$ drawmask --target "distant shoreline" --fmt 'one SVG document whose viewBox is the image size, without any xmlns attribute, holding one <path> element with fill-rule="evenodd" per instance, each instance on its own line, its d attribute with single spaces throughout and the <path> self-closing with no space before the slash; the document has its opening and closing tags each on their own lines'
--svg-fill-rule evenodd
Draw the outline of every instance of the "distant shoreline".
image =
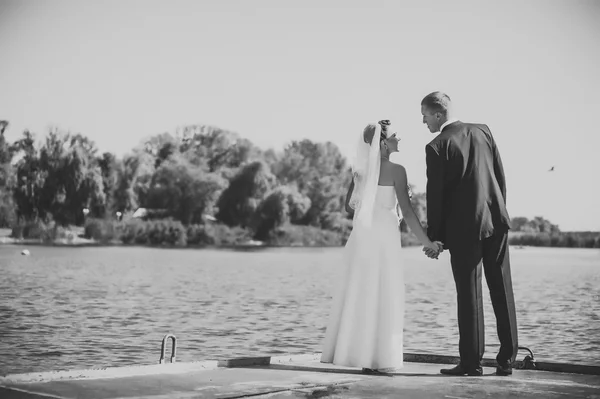
<svg viewBox="0 0 600 399">
<path fill-rule="evenodd" d="M 81 248 L 86 247 L 131 247 L 177 249 L 229 249 L 246 250 L 272 248 L 336 248 L 343 247 L 343 245 L 333 245 L 329 243 L 301 245 L 292 245 L 288 243 L 281 245 L 252 240 L 248 240 L 238 243 L 226 243 L 218 245 L 212 244 L 191 244 L 181 245 L 171 244 L 125 243 L 118 239 L 106 240 L 98 240 L 83 237 L 83 230 L 69 230 L 67 235 L 52 240 L 39 238 L 12 238 L 10 229 L 0 229 L 0 245 L 63 247 Z M 540 247 L 549 248 L 599 248 L 600 232 L 561 232 L 557 234 L 523 232 L 519 231 L 509 233 L 509 245 L 515 249 Z M 403 248 L 422 246 L 409 231 L 403 240 Z"/>
<path fill-rule="evenodd" d="M 225 249 L 248 250 L 254 250 L 280 248 L 340 248 L 343 246 L 331 245 L 294 245 L 274 245 L 251 242 L 247 244 L 229 245 L 188 245 L 184 246 L 168 245 L 134 244 L 126 244 L 118 241 L 108 242 L 102 242 L 79 237 L 75 239 L 71 240 L 62 239 L 51 242 L 46 242 L 40 239 L 17 239 L 10 237 L 0 237 L 0 246 L 7 246 L 11 245 L 16 246 L 56 247 L 75 248 L 104 247 L 132 247 L 147 248 L 170 249 Z"/>
<path fill-rule="evenodd" d="M 127 244 L 115 241 L 111 242 L 102 242 L 78 237 L 78 238 L 67 242 L 66 238 L 52 242 L 48 242 L 38 239 L 15 239 L 11 237 L 0 237 L 0 247 L 5 246 L 15 246 L 24 247 L 28 246 L 37 247 L 89 248 L 124 247 L 133 248 L 178 249 L 200 250 L 205 249 L 242 250 L 247 251 L 258 250 L 287 248 L 291 249 L 314 248 L 342 248 L 342 245 L 281 245 L 259 244 L 219 245 L 188 245 L 184 246 L 168 245 L 134 244 Z M 597 250 L 600 248 L 580 247 L 561 247 L 553 246 L 525 245 L 514 243 L 509 246 L 515 250 L 542 248 L 565 249 L 582 249 Z M 418 248 L 420 245 L 403 246 L 403 248 Z"/>
</svg>

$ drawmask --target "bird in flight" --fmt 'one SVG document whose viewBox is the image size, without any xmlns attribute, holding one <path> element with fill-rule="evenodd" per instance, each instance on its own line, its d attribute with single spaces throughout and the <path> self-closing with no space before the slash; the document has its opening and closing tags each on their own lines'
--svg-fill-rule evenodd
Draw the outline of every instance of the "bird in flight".
<svg viewBox="0 0 600 399">
<path fill-rule="evenodd" d="M 555 167 L 553 166 L 547 171 L 551 172 L 554 171 Z"/>
</svg>

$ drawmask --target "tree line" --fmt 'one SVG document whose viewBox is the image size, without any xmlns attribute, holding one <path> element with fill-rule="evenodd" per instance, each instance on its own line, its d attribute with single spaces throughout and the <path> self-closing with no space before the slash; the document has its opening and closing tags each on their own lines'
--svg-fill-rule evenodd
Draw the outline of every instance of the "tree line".
<svg viewBox="0 0 600 399">
<path fill-rule="evenodd" d="M 237 227 L 248 230 L 255 239 L 264 239 L 277 228 L 288 225 L 309 226 L 343 235 L 352 224 L 343 209 L 345 192 L 350 180 L 349 167 L 338 147 L 331 142 L 315 143 L 309 140 L 293 141 L 279 153 L 272 150 L 264 151 L 236 133 L 213 126 L 195 125 L 182 127 L 173 134 L 167 133 L 155 135 L 120 159 L 110 152 L 100 153 L 90 138 L 52 128 L 39 144 L 31 131 L 24 131 L 19 139 L 9 144 L 3 134 L 9 123 L 3 120 L 0 138 L 0 226 L 11 227 L 34 223 L 52 224 L 56 226 L 83 225 L 88 220 L 114 221 L 119 214 L 126 220 L 138 208 L 158 209 L 164 218 L 181 223 L 184 227 L 207 224 L 214 220 L 228 227 Z"/>
<path fill-rule="evenodd" d="M 51 226 L 53 231 L 70 225 L 86 226 L 86 234 L 95 238 L 119 236 L 120 241 L 151 244 L 170 243 L 238 243 L 242 240 L 253 239 L 276 244 L 307 245 L 315 244 L 342 245 L 351 231 L 351 219 L 344 209 L 346 192 L 351 180 L 350 165 L 333 142 L 291 141 L 282 151 L 264 150 L 234 132 L 208 125 L 192 125 L 179 128 L 173 133 L 162 133 L 149 138 L 120 159 L 110 152 L 100 153 L 94 142 L 85 136 L 51 128 L 39 143 L 34 134 L 26 129 L 15 142 L 7 142 L 4 134 L 9 125 L 9 121 L 0 121 L 0 227 L 11 227 L 14 235 L 27 236 L 39 226 Z M 560 234 L 559 227 L 540 217 L 530 220 L 520 217 L 513 219 L 513 230 L 530 233 Z M 426 224 L 425 193 L 412 194 L 413 205 L 421 221 Z M 164 220 L 146 221 L 132 220 L 131 216 L 139 207 L 152 210 Z M 416 243 L 413 235 L 405 234 L 404 245 Z M 220 242 L 217 236 L 230 238 Z"/>
</svg>

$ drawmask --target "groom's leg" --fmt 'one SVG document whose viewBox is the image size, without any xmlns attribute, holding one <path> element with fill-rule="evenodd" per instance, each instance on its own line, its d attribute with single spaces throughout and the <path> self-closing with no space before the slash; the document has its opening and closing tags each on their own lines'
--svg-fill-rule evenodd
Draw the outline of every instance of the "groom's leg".
<svg viewBox="0 0 600 399">
<path fill-rule="evenodd" d="M 508 240 L 508 231 L 503 231 L 497 233 L 483 241 L 483 262 L 486 279 L 490 292 L 490 297 L 496 317 L 498 335 L 501 346 L 497 358 L 498 362 L 503 365 L 513 362 L 517 354 L 518 346 L 517 326 L 515 304 L 513 292 L 509 257 Z"/>
<path fill-rule="evenodd" d="M 459 336 L 460 334 L 459 348 L 461 363 L 465 368 L 480 367 L 485 347 L 484 336 L 484 321 L 481 280 L 482 276 L 482 269 L 481 265 L 482 257 L 480 242 L 475 242 L 469 248 L 457 249 L 451 249 L 451 263 L 457 291 Z"/>
</svg>

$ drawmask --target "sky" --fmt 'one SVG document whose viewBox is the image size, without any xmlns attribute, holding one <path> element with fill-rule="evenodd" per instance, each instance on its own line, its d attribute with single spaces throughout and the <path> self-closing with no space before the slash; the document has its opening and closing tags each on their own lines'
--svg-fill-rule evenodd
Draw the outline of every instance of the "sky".
<svg viewBox="0 0 600 399">
<path fill-rule="evenodd" d="M 420 101 L 429 92 L 440 90 L 451 96 L 459 120 L 489 125 L 501 152 L 507 179 L 507 204 L 510 216 L 545 217 L 565 231 L 600 230 L 599 156 L 600 146 L 600 2 L 594 0 L 456 1 L 305 0 L 93 1 L 31 1 L 0 0 L 0 118 L 11 122 L 5 136 L 12 142 L 27 128 L 42 138 L 52 126 L 90 137 L 100 149 L 123 156 L 145 138 L 191 124 L 212 125 L 237 132 L 260 147 L 280 150 L 292 140 L 332 141 L 351 159 L 357 137 L 366 124 L 388 118 L 402 140 L 394 161 L 403 164 L 417 191 L 426 191 L 425 145 L 434 137 L 421 122 Z"/>
</svg>

